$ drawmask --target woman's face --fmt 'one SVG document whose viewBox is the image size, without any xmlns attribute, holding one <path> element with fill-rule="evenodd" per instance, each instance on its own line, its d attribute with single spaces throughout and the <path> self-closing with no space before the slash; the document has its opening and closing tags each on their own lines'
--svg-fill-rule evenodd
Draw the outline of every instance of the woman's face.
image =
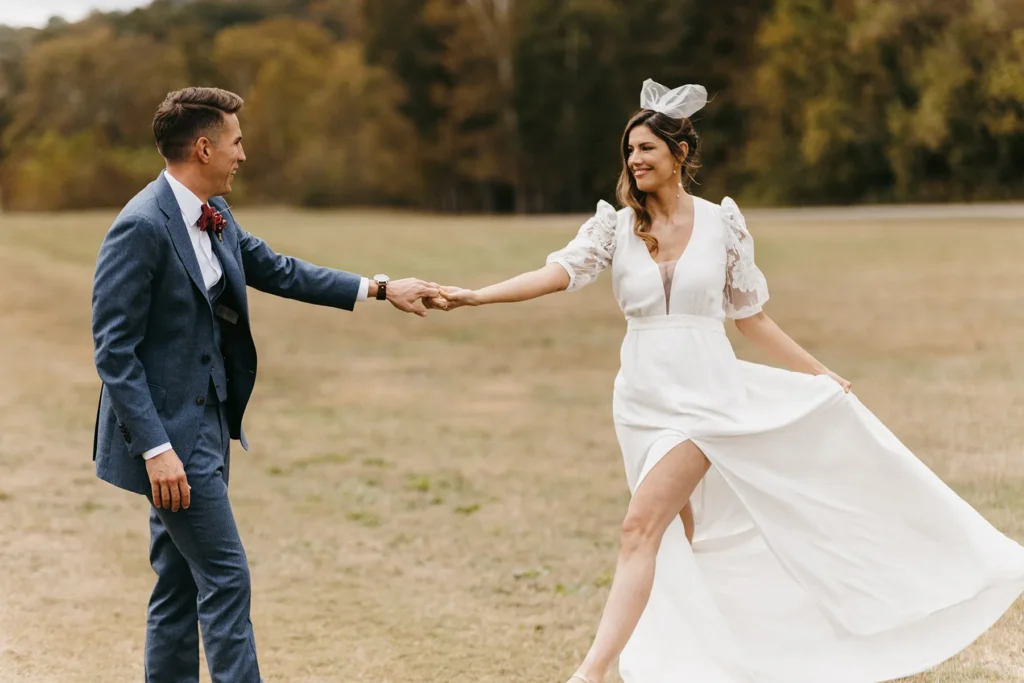
<svg viewBox="0 0 1024 683">
<path fill-rule="evenodd" d="M 654 133 L 646 125 L 640 124 L 629 132 L 626 164 L 639 190 L 646 193 L 654 192 L 667 185 L 676 186 L 680 180 L 680 164 L 670 150 L 668 144 Z M 683 147 L 684 156 L 687 150 L 684 142 Z"/>
</svg>

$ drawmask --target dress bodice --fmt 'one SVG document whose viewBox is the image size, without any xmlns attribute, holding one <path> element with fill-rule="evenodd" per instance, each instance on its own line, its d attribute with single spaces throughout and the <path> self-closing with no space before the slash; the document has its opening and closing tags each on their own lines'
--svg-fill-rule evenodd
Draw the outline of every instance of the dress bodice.
<svg viewBox="0 0 1024 683">
<path fill-rule="evenodd" d="M 634 213 L 629 207 L 616 211 L 607 202 L 599 202 L 596 214 L 581 227 L 578 234 L 567 246 L 548 257 L 548 263 L 559 263 L 570 275 L 569 290 L 578 289 L 594 281 L 602 270 L 611 266 L 613 291 L 626 318 L 674 314 L 694 315 L 718 319 L 748 317 L 757 313 L 768 298 L 766 281 L 753 259 L 753 240 L 735 203 L 727 197 L 720 206 L 694 196 L 694 221 L 692 234 L 684 252 L 675 263 L 660 264 L 653 259 L 645 244 L 634 232 Z"/>
</svg>

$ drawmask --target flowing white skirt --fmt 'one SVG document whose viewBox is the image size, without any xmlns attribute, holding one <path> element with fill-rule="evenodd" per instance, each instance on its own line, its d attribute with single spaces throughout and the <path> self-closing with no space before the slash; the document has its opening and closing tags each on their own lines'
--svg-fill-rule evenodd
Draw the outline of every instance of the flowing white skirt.
<svg viewBox="0 0 1024 683">
<path fill-rule="evenodd" d="M 963 649 L 992 625 L 1024 591 L 1024 548 L 1000 533 L 929 470 L 854 396 L 829 379 L 738 361 L 720 321 L 704 317 L 673 315 L 631 319 L 622 348 L 622 367 L 615 385 L 614 414 L 630 487 L 634 493 L 668 451 L 688 438 L 701 448 L 713 466 L 692 497 L 696 526 L 692 550 L 678 517 L 671 524 L 660 548 L 651 599 L 619 662 L 625 683 L 878 683 L 929 669 Z"/>
</svg>

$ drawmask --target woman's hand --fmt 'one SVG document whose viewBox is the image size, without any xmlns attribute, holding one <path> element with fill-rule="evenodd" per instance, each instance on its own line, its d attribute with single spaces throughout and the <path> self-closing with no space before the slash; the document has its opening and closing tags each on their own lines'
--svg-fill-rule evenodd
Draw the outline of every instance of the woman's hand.
<svg viewBox="0 0 1024 683">
<path fill-rule="evenodd" d="M 464 306 L 477 306 L 482 303 L 478 292 L 474 290 L 459 288 L 451 288 L 443 287 L 440 291 L 440 297 L 447 303 L 446 310 L 452 310 Z"/>
<path fill-rule="evenodd" d="M 851 391 L 852 383 L 830 370 L 826 370 L 817 374 L 828 376 L 842 386 L 845 392 L 848 393 Z"/>
</svg>

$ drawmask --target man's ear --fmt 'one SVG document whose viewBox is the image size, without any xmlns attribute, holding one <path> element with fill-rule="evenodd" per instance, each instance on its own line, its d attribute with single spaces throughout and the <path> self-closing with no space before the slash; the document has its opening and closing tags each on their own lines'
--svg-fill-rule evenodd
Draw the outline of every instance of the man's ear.
<svg viewBox="0 0 1024 683">
<path fill-rule="evenodd" d="M 209 138 L 200 135 L 195 144 L 195 149 L 198 160 L 202 163 L 208 163 L 211 158 L 211 153 L 212 143 Z"/>
</svg>

